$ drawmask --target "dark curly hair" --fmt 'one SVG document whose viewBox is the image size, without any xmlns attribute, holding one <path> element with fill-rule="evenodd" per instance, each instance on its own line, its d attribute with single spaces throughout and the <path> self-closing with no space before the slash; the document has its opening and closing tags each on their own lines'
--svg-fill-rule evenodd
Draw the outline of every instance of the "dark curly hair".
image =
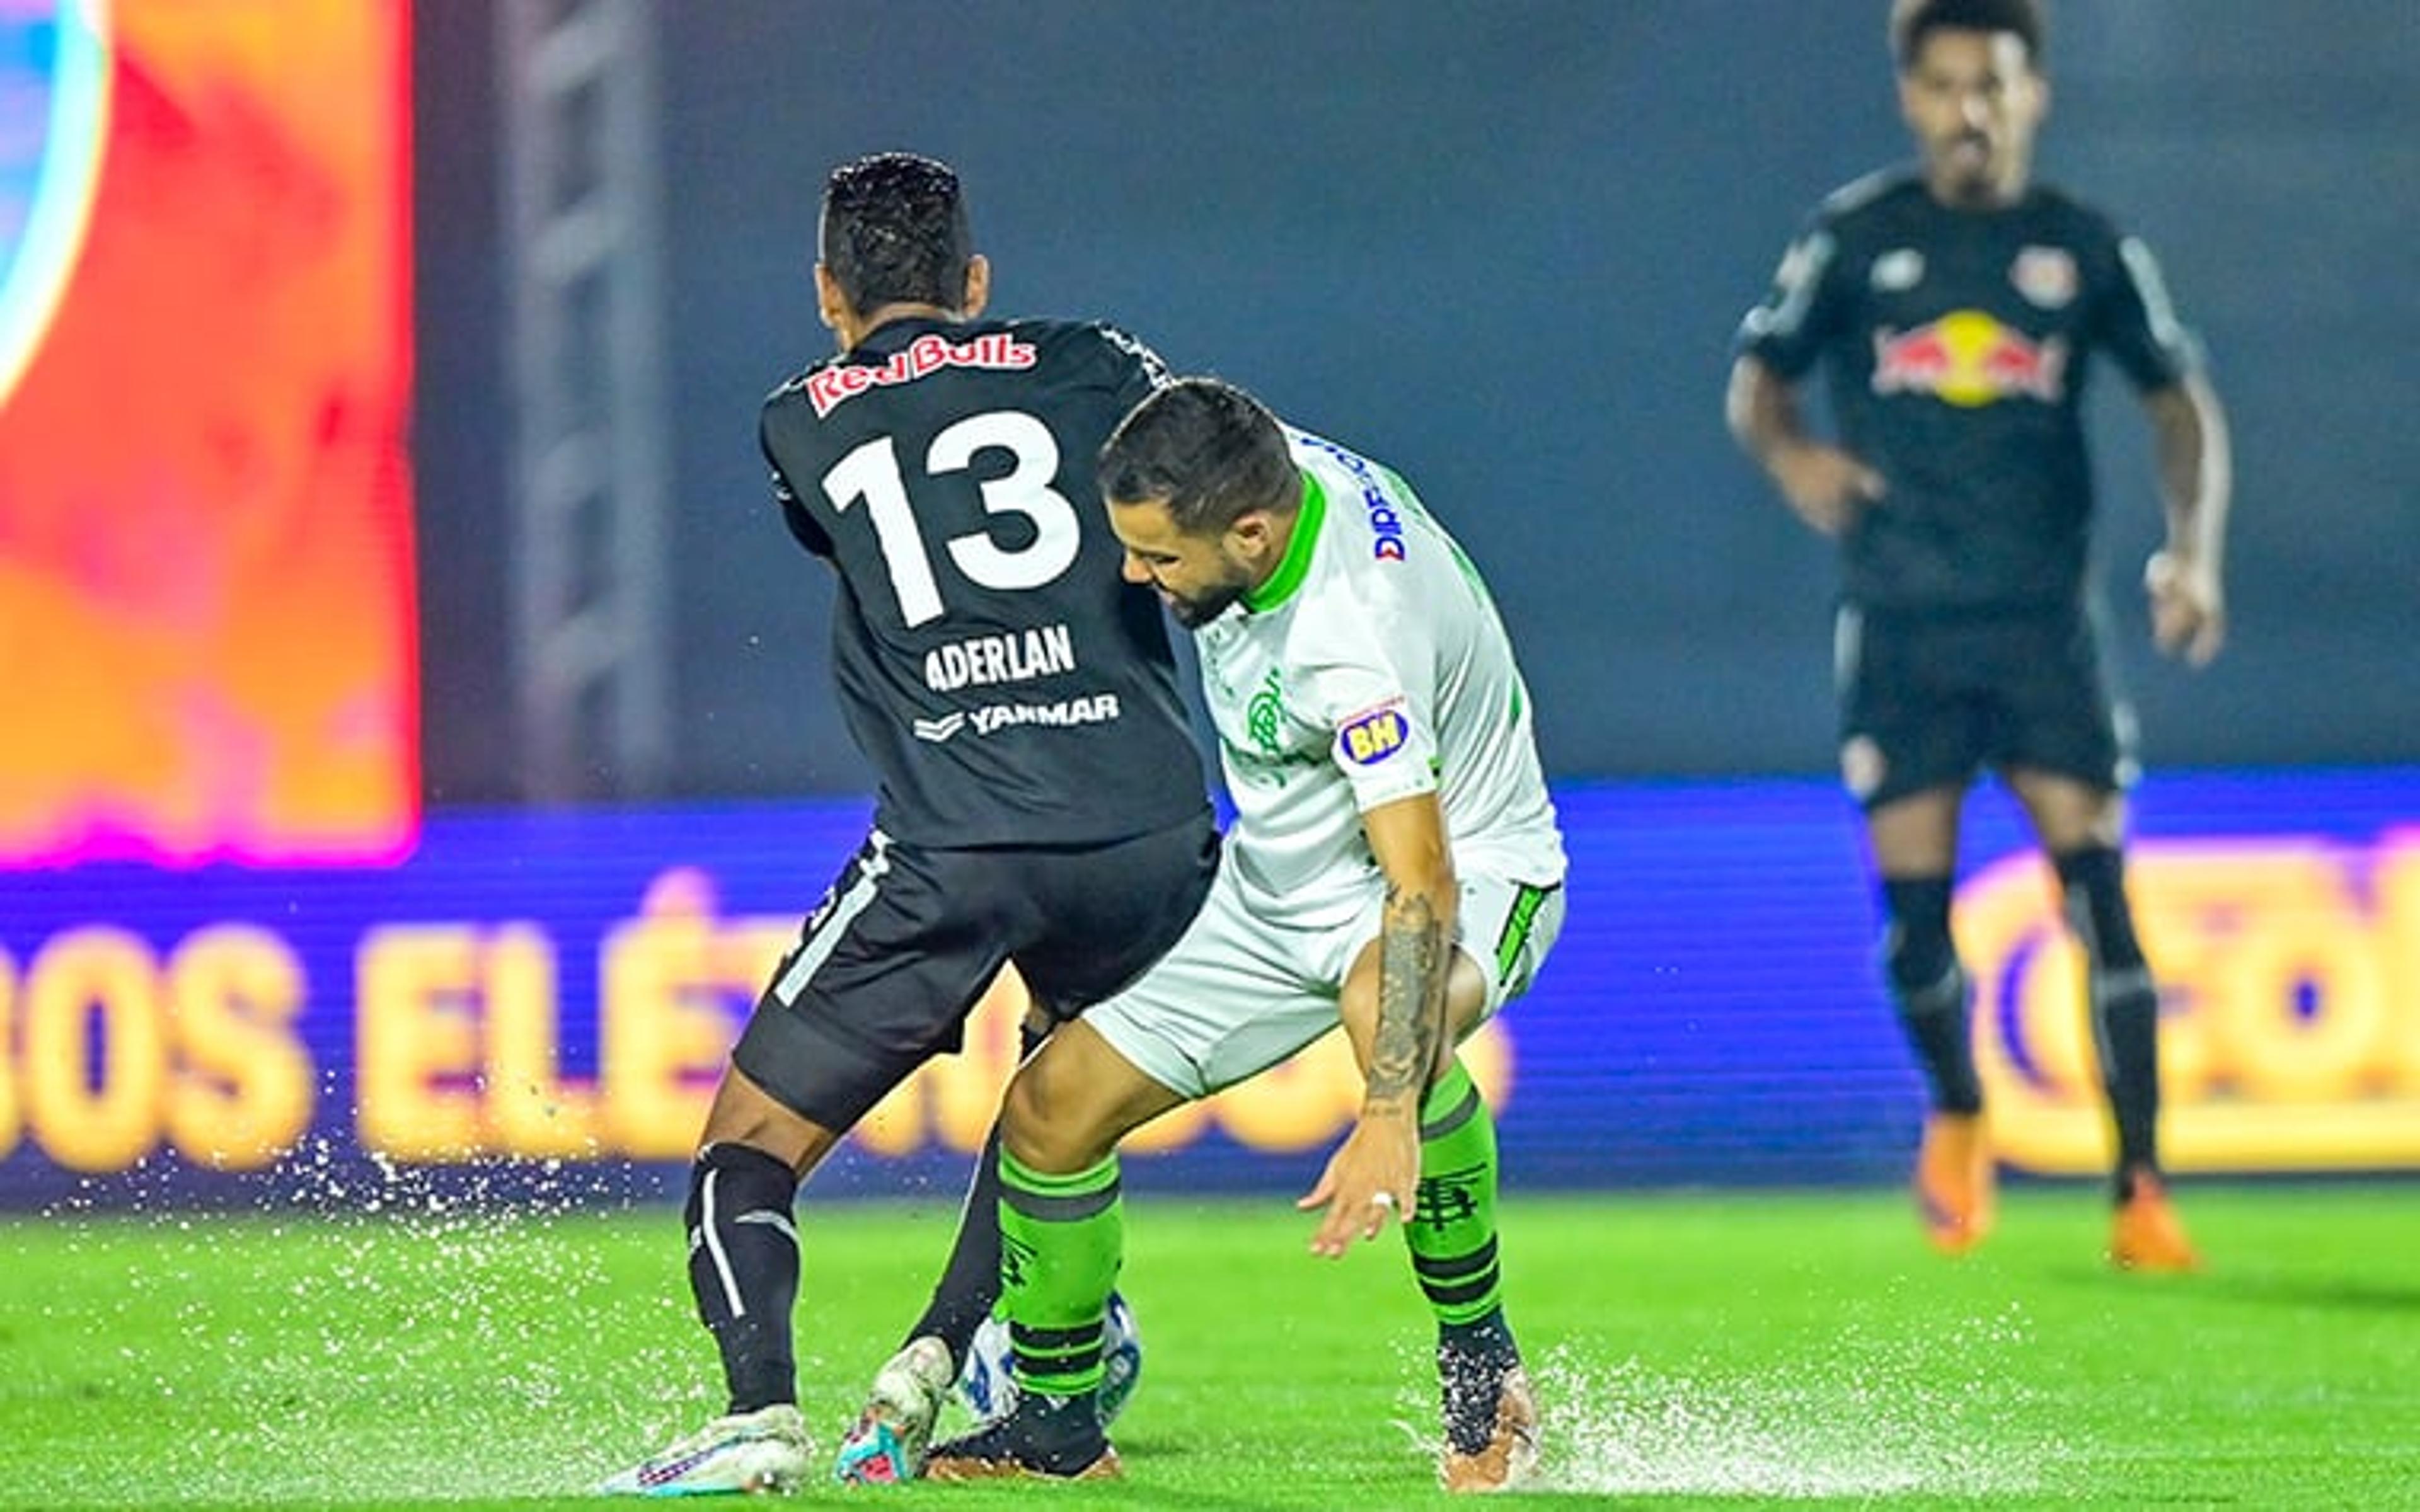
<svg viewBox="0 0 2420 1512">
<path fill-rule="evenodd" d="M 969 224 L 957 174 L 944 162 L 907 152 L 885 152 L 845 163 L 831 171 L 823 193 L 819 256 L 852 306 L 862 313 L 894 301 L 954 308 L 963 303 L 971 248 Z"/>
<path fill-rule="evenodd" d="M 2014 34 L 2024 43 L 2028 64 L 2038 71 L 2041 67 L 2049 20 L 2042 0 L 1893 0 L 1887 31 L 1894 62 L 1901 72 L 1910 68 L 1928 36 L 1935 30 L 1949 29 Z"/>
</svg>

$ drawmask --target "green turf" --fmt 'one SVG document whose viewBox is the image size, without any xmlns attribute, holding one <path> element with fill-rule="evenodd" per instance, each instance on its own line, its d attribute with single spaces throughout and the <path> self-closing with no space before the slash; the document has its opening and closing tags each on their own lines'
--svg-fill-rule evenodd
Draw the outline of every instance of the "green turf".
<svg viewBox="0 0 2420 1512">
<path fill-rule="evenodd" d="M 2373 1506 L 2420 1505 L 2420 1187 L 2189 1187 L 2187 1212 L 2214 1266 L 2197 1278 L 2120 1277 L 2100 1265 L 2101 1211 L 2079 1185 L 2015 1192 L 1991 1245 L 1956 1264 L 1922 1251 L 1895 1196 L 1871 1193 L 1508 1199 L 1504 1223 L 1512 1309 L 1540 1378 L 1549 1443 L 1543 1504 L 1578 1504 L 1619 1493 L 1668 1505 L 1737 1506 L 1789 1498 L 1853 1504 Z M 493 1215 L 423 1210 L 362 1218 L 82 1217 L 0 1220 L 0 1507 L 231 1504 L 595 1506 L 580 1489 L 714 1409 L 712 1350 L 690 1319 L 671 1213 Z M 1354 1508 L 1430 1504 L 1428 1323 L 1393 1243 L 1330 1264 L 1303 1254 L 1307 1225 L 1273 1198 L 1215 1205 L 1133 1202 L 1126 1285 L 1146 1347 L 1143 1383 L 1117 1433 L 1129 1476 L 1117 1486 L 821 1489 L 801 1499 L 978 1512 L 990 1507 Z M 807 1205 L 809 1276 L 800 1326 L 804 1408 L 827 1443 L 918 1302 L 945 1239 L 947 1206 Z"/>
</svg>

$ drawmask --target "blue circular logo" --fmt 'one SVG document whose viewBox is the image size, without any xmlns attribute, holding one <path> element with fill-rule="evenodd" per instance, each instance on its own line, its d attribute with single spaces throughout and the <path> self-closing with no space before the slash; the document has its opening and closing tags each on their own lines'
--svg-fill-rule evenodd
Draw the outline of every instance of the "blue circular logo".
<svg viewBox="0 0 2420 1512">
<path fill-rule="evenodd" d="M 83 241 L 96 189 L 107 120 L 110 69 L 106 0 L 0 0 L 0 403 L 10 393 L 51 322 Z"/>
</svg>

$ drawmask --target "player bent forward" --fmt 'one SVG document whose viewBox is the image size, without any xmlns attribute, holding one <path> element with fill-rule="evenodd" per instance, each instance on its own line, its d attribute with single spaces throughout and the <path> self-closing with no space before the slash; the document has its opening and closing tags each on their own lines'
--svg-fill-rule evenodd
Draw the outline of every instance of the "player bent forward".
<svg viewBox="0 0 2420 1512">
<path fill-rule="evenodd" d="M 837 696 L 880 785 L 873 827 L 769 977 L 708 1110 L 683 1211 L 689 1290 L 721 1356 L 728 1410 L 603 1484 L 608 1493 L 659 1496 L 793 1489 L 810 1477 L 811 1446 L 799 1408 L 793 1317 L 802 1288 L 798 1189 L 879 1100 L 934 1057 L 956 1051 L 976 1001 L 1013 974 L 1050 1017 L 1066 1017 L 1130 981 L 1183 931 L 1216 871 L 1217 837 L 1162 617 L 1148 595 L 1118 576 L 1122 549 L 1092 498 L 1101 440 L 1167 373 L 1154 354 L 1100 324 L 988 317 L 989 263 L 972 250 L 961 185 L 946 163 L 886 152 L 836 167 L 825 185 L 814 286 L 839 351 L 774 391 L 759 425 L 780 515 L 798 544 L 838 574 L 831 651 Z M 927 1402 L 946 1391 L 991 1300 L 999 1265 L 989 1160 L 978 1162 L 970 1222 L 881 1393 Z M 898 1479 L 923 1448 L 874 1417 L 851 1433 L 833 1470 L 842 1480 Z M 973 645 L 1055 646 L 1049 670 L 1006 687 L 928 671 Z M 1075 723 L 1014 719 L 985 737 L 951 735 L 984 716 L 1080 704 L 1110 715 Z"/>
<path fill-rule="evenodd" d="M 1203 682 L 1236 814 L 1208 902 L 1172 950 L 1137 982 L 1053 1036 L 1010 1084 L 1001 1118 L 1002 1282 L 1021 1396 L 1007 1419 L 933 1451 L 932 1477 L 1116 1475 L 1119 1463 L 1095 1417 L 1106 1304 L 1122 1261 L 1118 1139 L 1145 1121 L 1280 1062 L 1342 1021 L 1367 1082 L 1358 1119 L 1301 1208 L 1325 1211 L 1310 1247 L 1330 1257 L 1396 1223 L 1436 1317 L 1445 1434 L 1439 1476 L 1452 1489 L 1497 1489 L 1525 1476 L 1537 1459 L 1537 1415 L 1502 1304 L 1495 1222 L 1497 1166 L 1493 1122 L 1453 1045 L 1531 981 L 1561 925 L 1564 852 L 1534 746 L 1528 700 L 1499 618 L 1472 566 L 1399 476 L 1330 442 L 1287 430 L 1250 396 L 1212 379 L 1184 379 L 1145 399 L 1122 424 L 1103 452 L 1100 475 L 1130 581 L 1149 582 L 1199 643 Z"/>
</svg>

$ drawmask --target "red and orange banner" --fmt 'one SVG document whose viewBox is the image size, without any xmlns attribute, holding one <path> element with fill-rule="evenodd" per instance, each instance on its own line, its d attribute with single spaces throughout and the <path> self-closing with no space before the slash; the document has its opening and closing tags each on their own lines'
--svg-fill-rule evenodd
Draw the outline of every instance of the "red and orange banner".
<svg viewBox="0 0 2420 1512">
<path fill-rule="evenodd" d="M 406 431 L 410 380 L 408 6 L 358 0 L 0 0 L 0 866 L 48 866 L 99 856 L 292 863 L 393 860 L 410 849 L 418 826 L 416 641 Z"/>
</svg>

